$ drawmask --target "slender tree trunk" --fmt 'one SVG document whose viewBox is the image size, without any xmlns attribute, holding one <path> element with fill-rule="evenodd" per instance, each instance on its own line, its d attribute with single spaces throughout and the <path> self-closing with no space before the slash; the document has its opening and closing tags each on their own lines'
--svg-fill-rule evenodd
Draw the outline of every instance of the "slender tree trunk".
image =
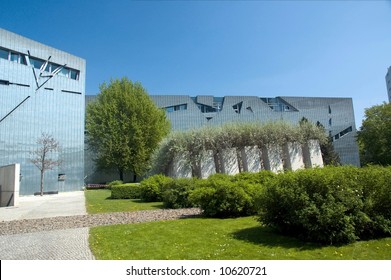
<svg viewBox="0 0 391 280">
<path fill-rule="evenodd" d="M 137 176 L 134 172 L 133 177 L 133 182 L 136 182 Z"/>
<path fill-rule="evenodd" d="M 40 187 L 40 195 L 43 196 L 43 192 L 44 186 L 43 181 L 44 183 L 44 170 L 41 170 L 41 174 Z"/>
<path fill-rule="evenodd" d="M 123 171 L 122 169 L 117 170 L 119 171 L 120 180 L 123 181 L 124 176 Z"/>
</svg>

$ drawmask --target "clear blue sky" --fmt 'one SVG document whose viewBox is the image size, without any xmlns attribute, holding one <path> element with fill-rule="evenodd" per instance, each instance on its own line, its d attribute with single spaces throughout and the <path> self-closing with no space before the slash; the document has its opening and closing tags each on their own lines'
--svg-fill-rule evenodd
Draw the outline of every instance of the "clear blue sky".
<svg viewBox="0 0 391 280">
<path fill-rule="evenodd" d="M 353 97 L 357 127 L 361 125 L 365 108 L 387 101 L 385 74 L 391 63 L 391 1 L 253 1 L 247 2 L 225 1 L 135 1 L 99 0 L 61 1 L 1 0 L 0 27 L 83 58 L 87 61 L 86 94 L 98 94 L 100 84 L 111 79 L 126 76 L 134 81 L 140 81 L 150 94 L 169 94 L 206 95 L 251 95 L 268 97 L 279 96 Z"/>
</svg>

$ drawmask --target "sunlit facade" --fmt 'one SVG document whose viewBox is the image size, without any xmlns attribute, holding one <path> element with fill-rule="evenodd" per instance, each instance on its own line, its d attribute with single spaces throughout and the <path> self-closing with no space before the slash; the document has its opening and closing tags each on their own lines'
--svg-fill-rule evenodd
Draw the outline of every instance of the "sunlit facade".
<svg viewBox="0 0 391 280">
<path fill-rule="evenodd" d="M 61 160 L 61 165 L 45 173 L 45 191 L 57 191 L 62 192 L 82 189 L 84 182 L 84 134 L 86 65 L 85 60 L 10 32 L 0 29 L 0 166 L 16 163 L 20 163 L 21 169 L 20 195 L 29 195 L 39 191 L 40 181 L 40 171 L 30 161 L 30 152 L 37 148 L 36 140 L 44 133 L 50 134 L 59 142 L 61 149 L 50 157 Z"/>
<path fill-rule="evenodd" d="M 321 123 L 327 132 L 332 138 L 335 151 L 339 154 L 342 164 L 360 166 L 358 146 L 356 142 L 356 130 L 352 98 L 288 97 L 281 97 L 233 96 L 218 97 L 210 96 L 199 96 L 193 97 L 185 95 L 151 95 L 152 99 L 158 107 L 163 108 L 171 124 L 172 130 L 180 131 L 198 128 L 204 126 L 216 126 L 233 122 L 257 122 L 284 121 L 297 124 L 303 117 L 314 123 Z M 115 172 L 97 172 L 91 159 L 92 155 L 87 151 L 85 160 L 86 164 L 86 183 L 105 183 L 119 178 Z M 87 103 L 94 100 L 95 96 L 86 96 Z M 131 181 L 131 175 L 124 178 Z"/>
</svg>

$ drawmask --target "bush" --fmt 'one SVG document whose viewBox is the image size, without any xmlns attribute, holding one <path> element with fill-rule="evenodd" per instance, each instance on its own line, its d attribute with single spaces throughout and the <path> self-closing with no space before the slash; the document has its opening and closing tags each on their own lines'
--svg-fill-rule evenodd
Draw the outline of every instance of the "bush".
<svg viewBox="0 0 391 280">
<path fill-rule="evenodd" d="M 113 187 L 111 186 L 120 185 L 124 184 L 123 181 L 119 180 L 115 180 L 116 181 L 109 182 L 107 185 L 109 190 L 110 189 Z"/>
<path fill-rule="evenodd" d="M 162 196 L 163 192 L 166 188 L 167 184 L 173 181 L 173 179 L 160 174 L 158 174 L 145 179 L 140 183 L 141 187 L 141 199 L 142 199 L 147 202 L 161 202 L 162 200 Z"/>
<path fill-rule="evenodd" d="M 390 235 L 391 215 L 391 196 L 390 192 L 391 172 L 379 167 L 372 170 L 344 166 L 346 167 L 330 167 L 319 169 L 309 169 L 286 173 L 278 175 L 270 184 L 260 199 L 259 207 L 260 211 L 260 221 L 279 230 L 284 233 L 291 234 L 305 240 L 331 244 L 338 243 L 348 243 L 362 238 L 379 236 L 379 232 L 383 235 Z"/>
<path fill-rule="evenodd" d="M 193 178 L 182 178 L 174 180 L 166 184 L 166 189 L 163 193 L 162 198 L 165 208 L 174 208 L 172 209 L 181 208 L 189 208 L 195 206 L 193 202 L 189 200 L 189 194 L 194 190 L 196 186 L 196 181 L 199 179 Z"/>
<path fill-rule="evenodd" d="M 203 211 L 204 215 L 211 217 L 218 217 L 222 218 L 227 217 L 234 217 L 251 215 L 255 213 L 256 211 L 254 203 L 256 198 L 260 193 L 261 189 L 261 185 L 253 185 L 243 180 L 241 181 L 234 181 L 234 177 L 222 174 L 216 174 L 211 176 L 206 180 L 200 180 L 196 189 L 190 193 L 189 198 L 194 205 L 200 206 Z"/>
<path fill-rule="evenodd" d="M 120 185 L 116 184 L 111 187 L 111 198 L 114 199 L 139 199 L 141 195 L 141 188 L 140 184 L 134 183 L 129 183 L 131 184 L 126 184 Z"/>
<path fill-rule="evenodd" d="M 364 211 L 368 216 L 370 220 L 363 231 L 363 238 L 373 238 L 387 236 L 391 236 L 391 167 L 386 168 L 377 166 L 370 166 L 361 169 L 359 181 L 363 186 L 364 206 Z"/>
</svg>

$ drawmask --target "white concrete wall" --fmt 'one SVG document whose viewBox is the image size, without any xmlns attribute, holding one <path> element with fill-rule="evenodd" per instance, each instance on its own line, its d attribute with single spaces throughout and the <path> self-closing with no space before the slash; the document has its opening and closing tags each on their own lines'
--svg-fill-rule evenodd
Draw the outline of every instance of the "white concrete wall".
<svg viewBox="0 0 391 280">
<path fill-rule="evenodd" d="M 262 154 L 264 165 L 266 170 L 269 170 L 275 173 L 276 173 L 280 172 L 284 170 L 283 164 L 282 149 L 277 145 L 268 145 L 264 147 L 262 147 Z"/>
<path fill-rule="evenodd" d="M 295 143 L 286 143 L 283 148 L 284 156 L 284 160 L 285 168 L 289 170 L 295 171 L 296 170 L 305 168 L 305 166 L 303 158 L 303 152 L 301 144 L 297 142 L 293 142 Z"/>
<path fill-rule="evenodd" d="M 214 160 L 213 151 L 209 150 L 207 151 L 205 151 L 202 156 L 201 167 L 201 178 L 207 178 L 211 175 L 216 173 L 215 163 Z"/>
<path fill-rule="evenodd" d="M 13 164 L 6 166 L 0 167 L 0 207 L 17 206 L 19 201 L 19 196 L 20 164 Z"/>
<path fill-rule="evenodd" d="M 192 171 L 191 166 L 188 159 L 188 153 L 183 153 L 175 156 L 174 160 L 172 164 L 172 168 L 171 173 L 172 173 L 172 177 L 177 178 L 191 178 L 192 176 Z"/>
<path fill-rule="evenodd" d="M 303 156 L 306 169 L 307 168 L 319 167 L 323 167 L 324 165 L 319 142 L 318 140 L 310 140 L 305 144 L 303 146 Z"/>
<path fill-rule="evenodd" d="M 269 170 L 276 173 L 284 171 L 284 169 L 293 171 L 305 168 L 324 167 L 320 146 L 318 140 L 309 140 L 306 144 L 302 145 L 298 142 L 290 143 L 286 143 L 282 148 L 278 145 L 268 145 L 261 148 L 254 146 L 249 146 L 245 147 L 240 150 L 240 155 L 243 165 L 243 171 L 252 172 L 258 172 L 264 169 Z M 196 177 L 207 178 L 211 175 L 217 172 L 233 175 L 240 173 L 238 156 L 236 148 L 231 148 L 223 150 L 216 154 L 211 150 L 204 152 L 198 162 L 193 159 L 192 164 L 188 164 L 188 155 L 184 154 L 177 156 L 174 160 L 171 168 L 170 175 L 175 178 L 179 178 L 183 177 L 190 178 L 193 172 Z"/>
<path fill-rule="evenodd" d="M 244 171 L 249 172 L 257 172 L 261 171 L 262 168 L 261 163 L 261 152 L 258 146 L 247 146 L 242 149 L 241 148 L 241 153 Z"/>
<path fill-rule="evenodd" d="M 230 175 L 234 175 L 239 173 L 239 167 L 237 155 L 236 148 L 228 148 L 230 149 L 225 149 L 223 150 L 219 153 L 220 157 L 221 166 L 222 172 L 223 173 Z"/>
</svg>

